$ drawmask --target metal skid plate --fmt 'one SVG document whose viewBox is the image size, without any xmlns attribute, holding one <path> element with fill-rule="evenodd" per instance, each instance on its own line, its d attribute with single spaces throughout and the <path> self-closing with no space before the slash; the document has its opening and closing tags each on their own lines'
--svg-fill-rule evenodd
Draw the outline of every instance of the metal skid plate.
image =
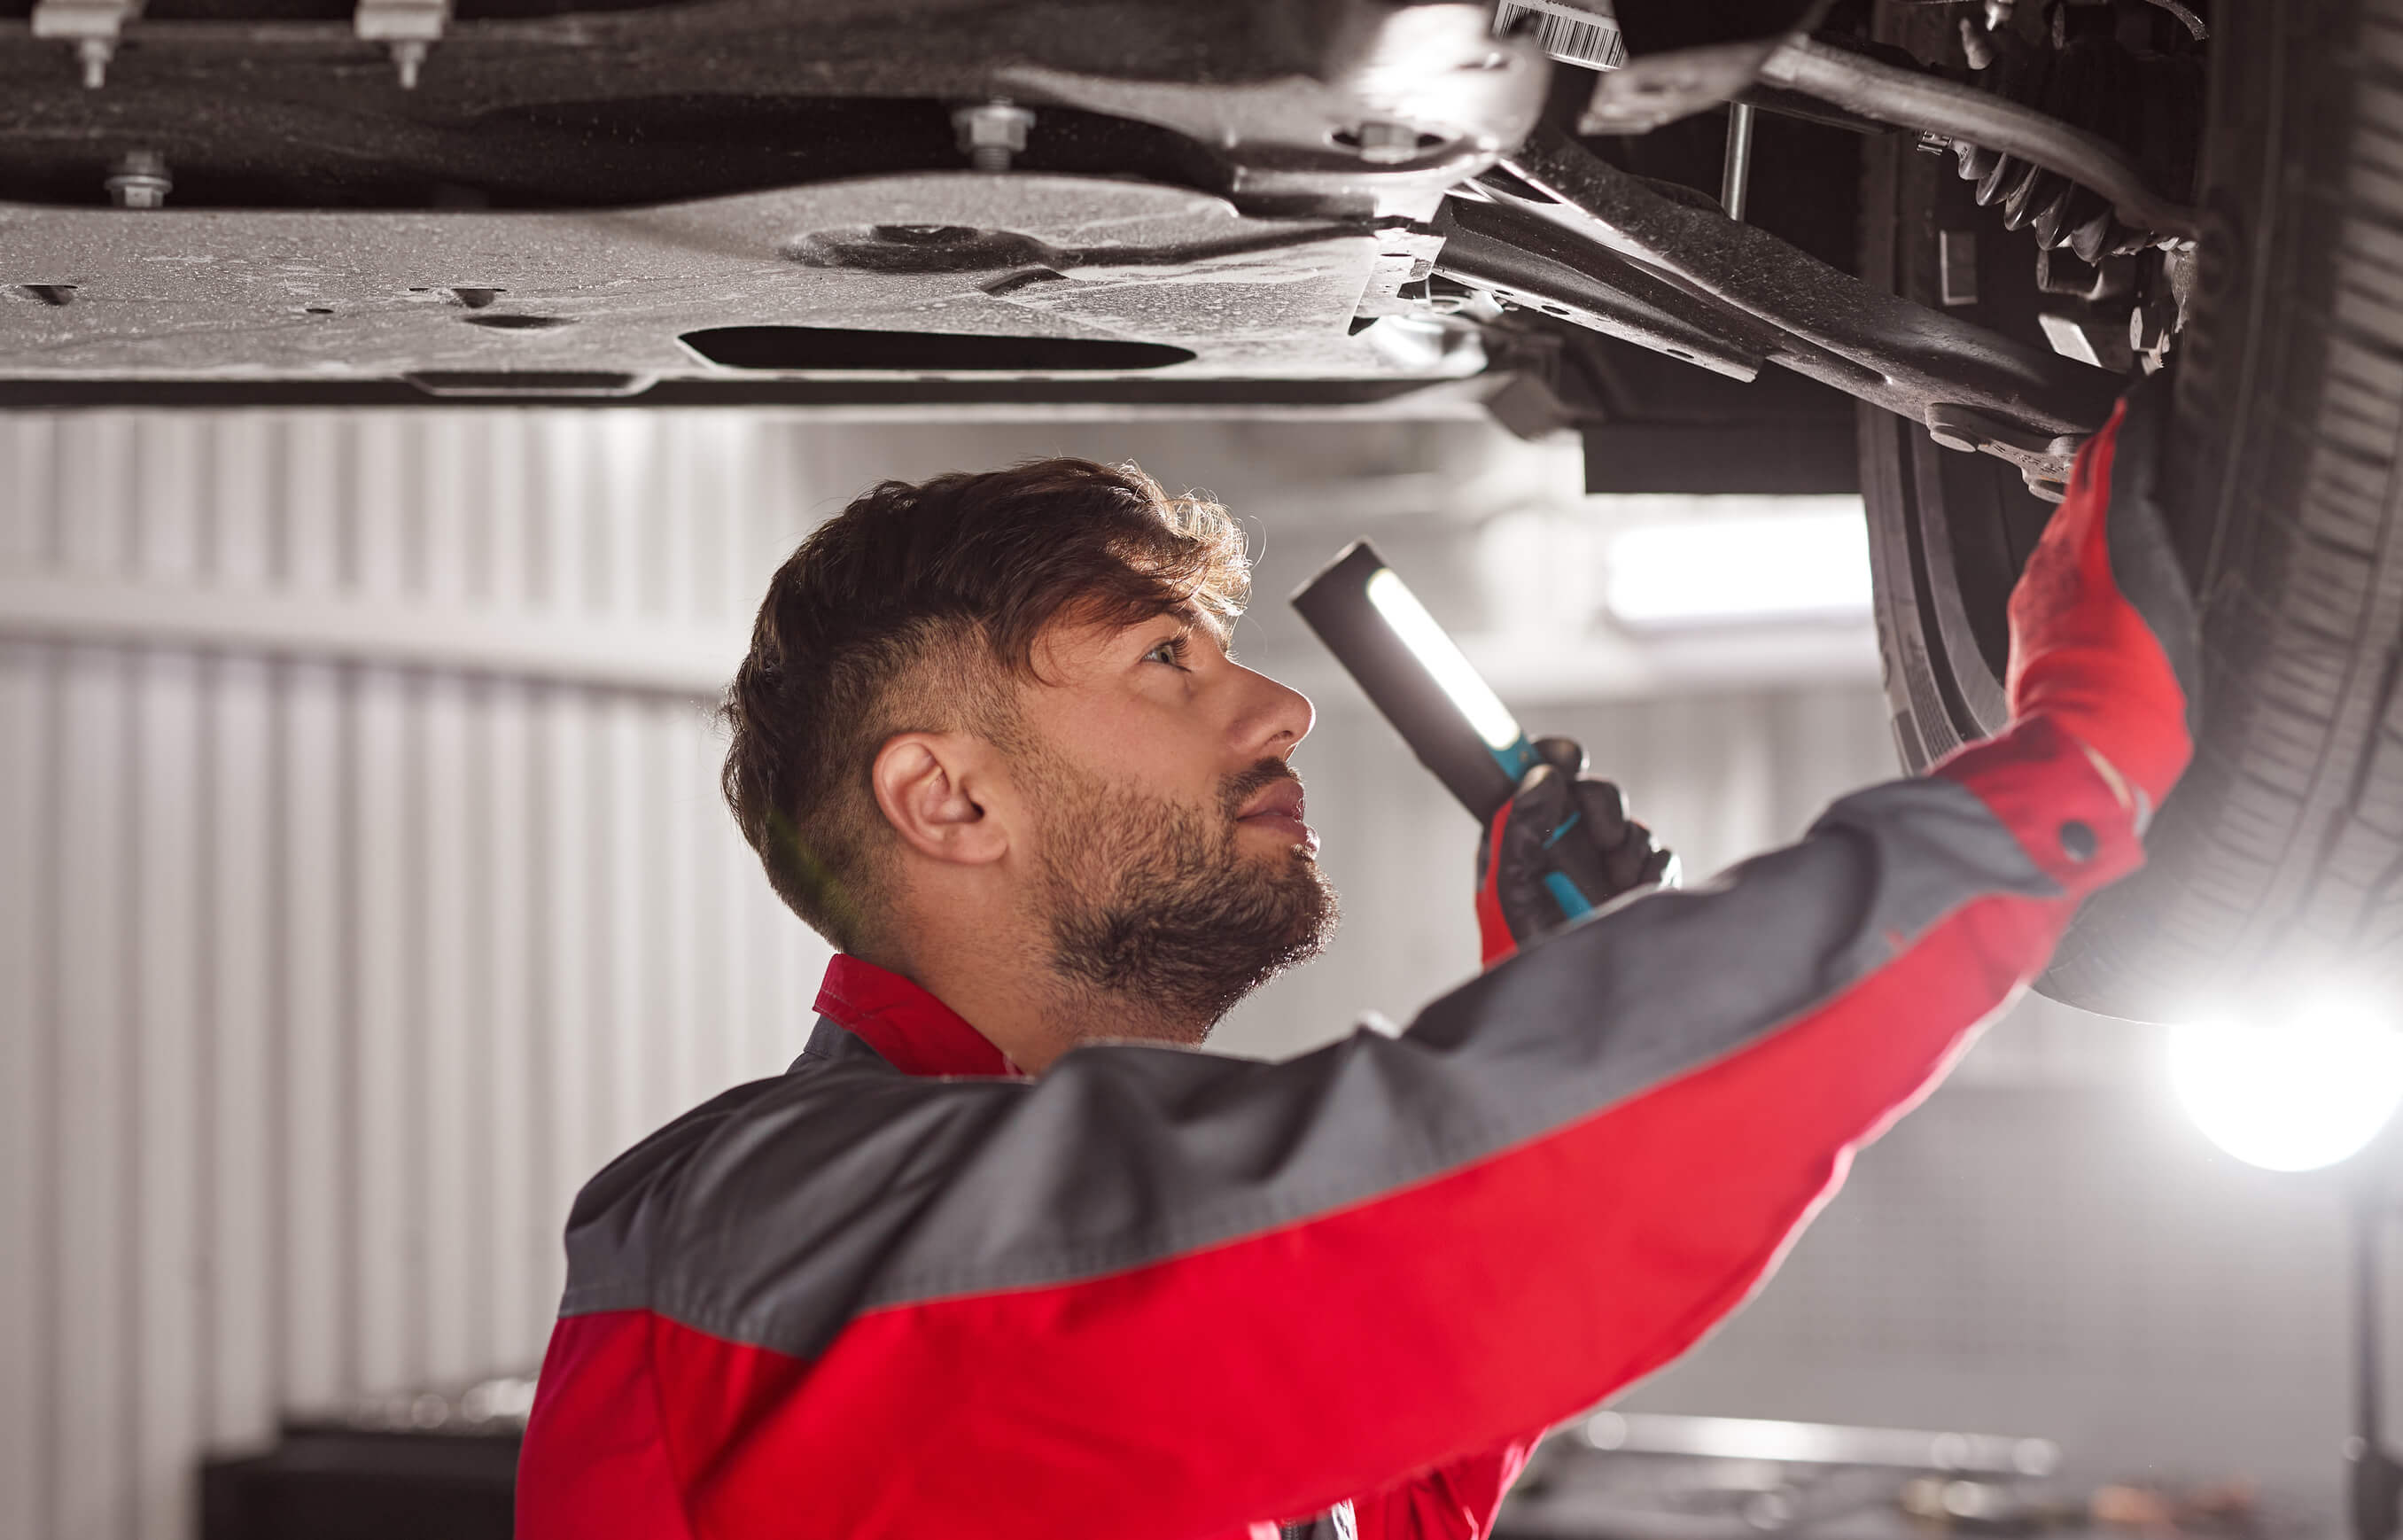
<svg viewBox="0 0 2403 1540">
<path fill-rule="evenodd" d="M 878 370 L 914 378 L 1125 376 L 1261 380 L 1453 378 L 1480 367 L 1476 347 L 1397 349 L 1376 329 L 1346 335 L 1363 294 L 1393 243 L 1369 221 L 1248 216 L 1217 196 L 1157 184 L 1090 177 L 960 172 L 891 175 L 643 208 L 548 212 L 124 210 L 0 204 L 0 380 L 360 381 L 408 378 L 437 390 L 506 391 L 514 376 L 554 394 L 635 392 L 656 380 L 860 373 L 807 334 L 756 333 L 712 363 L 696 333 L 755 327 L 1064 340 L 1070 346 L 997 346 L 951 360 L 939 342 Z"/>
</svg>

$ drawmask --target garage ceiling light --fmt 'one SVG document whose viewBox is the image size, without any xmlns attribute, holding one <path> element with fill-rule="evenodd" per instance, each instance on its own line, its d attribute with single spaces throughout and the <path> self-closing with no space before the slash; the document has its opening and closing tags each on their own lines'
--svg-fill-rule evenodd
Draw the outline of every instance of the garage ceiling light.
<svg viewBox="0 0 2403 1540">
<path fill-rule="evenodd" d="M 1716 506 L 1672 520 L 1626 522 L 1610 536 L 1606 548 L 1608 612 L 1618 624 L 1636 630 L 1766 622 L 1856 621 L 1869 617 L 1871 602 L 1869 555 L 1864 506 L 1857 496 L 1687 499 Z"/>
</svg>

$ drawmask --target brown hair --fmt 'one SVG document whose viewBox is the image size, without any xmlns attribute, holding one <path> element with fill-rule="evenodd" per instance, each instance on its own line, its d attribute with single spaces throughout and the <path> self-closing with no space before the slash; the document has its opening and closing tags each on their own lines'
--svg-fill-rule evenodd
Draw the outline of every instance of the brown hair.
<svg viewBox="0 0 2403 1540">
<path fill-rule="evenodd" d="M 1031 673 L 1035 638 L 1054 619 L 1128 625 L 1190 603 L 1231 624 L 1248 597 L 1249 563 L 1242 534 L 1220 506 L 1196 495 L 1173 498 L 1138 468 L 1054 457 L 993 472 L 948 474 L 916 485 L 888 480 L 870 489 L 808 536 L 771 578 L 746 656 L 720 708 L 731 739 L 721 779 L 725 798 L 780 896 L 839 949 L 858 950 L 880 918 L 875 870 L 889 832 L 874 802 L 868 773 L 881 745 L 900 731 L 1007 730 L 1007 680 Z"/>
</svg>

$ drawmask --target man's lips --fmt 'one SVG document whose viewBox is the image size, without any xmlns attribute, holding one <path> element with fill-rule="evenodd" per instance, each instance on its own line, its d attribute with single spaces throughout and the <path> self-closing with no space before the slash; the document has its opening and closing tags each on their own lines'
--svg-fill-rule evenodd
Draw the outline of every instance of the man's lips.
<svg viewBox="0 0 2403 1540">
<path fill-rule="evenodd" d="M 1318 836 L 1304 820 L 1305 802 L 1303 786 L 1298 780 L 1281 779 L 1271 783 L 1249 799 L 1238 816 L 1238 823 L 1275 832 L 1285 843 L 1301 845 L 1313 854 L 1321 843 Z"/>
</svg>

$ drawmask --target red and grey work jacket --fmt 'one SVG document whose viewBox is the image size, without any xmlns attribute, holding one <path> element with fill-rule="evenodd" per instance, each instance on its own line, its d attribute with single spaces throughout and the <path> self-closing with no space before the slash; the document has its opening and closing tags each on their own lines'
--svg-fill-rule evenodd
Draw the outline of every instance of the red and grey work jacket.
<svg viewBox="0 0 2403 1540">
<path fill-rule="evenodd" d="M 1840 800 L 1805 839 L 1696 890 L 1646 895 L 1551 936 L 1434 1003 L 1398 1037 L 1367 1032 L 1280 1064 L 1133 1044 L 1081 1047 L 1031 1081 L 931 996 L 850 959 L 830 970 L 819 1030 L 788 1075 L 729 1090 L 621 1156 L 582 1191 L 568 1228 L 569 1278 L 523 1450 L 518 1505 L 523 1540 L 898 1536 L 1226 1540 L 1302 1515 L 1370 1540 L 1480 1534 L 1535 1430 L 1564 1419 L 1675 1357 L 1754 1289 L 1864 1143 L 1933 1082 L 1970 1032 L 2041 966 L 2079 898 L 2141 863 L 2132 820 L 2077 745 L 2039 717 L 1922 777 Z"/>
</svg>

